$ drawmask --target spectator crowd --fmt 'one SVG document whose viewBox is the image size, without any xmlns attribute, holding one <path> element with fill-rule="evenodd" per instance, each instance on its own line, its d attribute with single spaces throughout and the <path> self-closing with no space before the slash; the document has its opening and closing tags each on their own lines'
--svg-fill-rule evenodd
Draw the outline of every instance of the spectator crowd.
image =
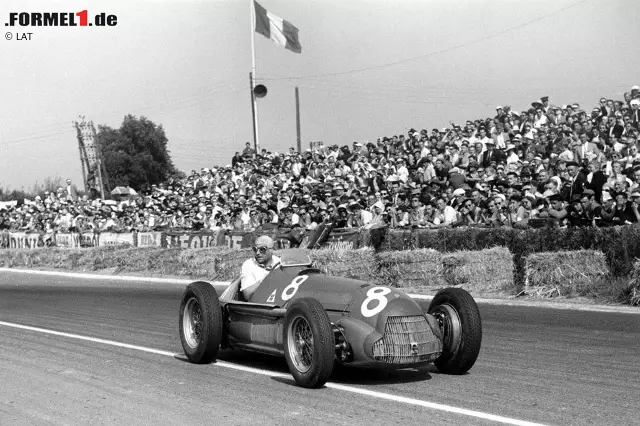
<svg viewBox="0 0 640 426">
<path fill-rule="evenodd" d="M 228 165 L 192 171 L 185 179 L 173 179 L 141 190 L 141 195 L 114 201 L 78 196 L 69 181 L 55 192 L 46 192 L 23 204 L 0 210 L 0 229 L 45 232 L 116 232 L 176 229 L 189 230 L 246 230 L 299 227 L 313 229 L 323 223 L 331 222 L 338 228 L 382 227 L 401 228 L 432 228 L 470 226 L 490 227 L 567 226 L 606 226 L 632 224 L 640 221 L 640 130 L 640 88 L 634 85 L 621 101 L 603 97 L 593 108 L 584 110 L 580 104 L 554 105 L 546 95 L 520 113 L 507 106 L 496 106 L 495 115 L 442 129 L 410 129 L 408 133 L 378 138 L 375 142 L 358 141 L 345 145 L 318 145 L 299 153 L 292 148 L 286 153 L 253 150 L 250 143 L 235 154 Z"/>
</svg>

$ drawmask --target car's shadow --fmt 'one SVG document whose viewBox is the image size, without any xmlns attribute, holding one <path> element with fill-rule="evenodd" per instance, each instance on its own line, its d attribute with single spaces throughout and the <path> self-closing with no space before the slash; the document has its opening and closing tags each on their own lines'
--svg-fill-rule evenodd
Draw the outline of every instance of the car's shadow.
<svg viewBox="0 0 640 426">
<path fill-rule="evenodd" d="M 392 370 L 348 367 L 335 363 L 330 382 L 348 385 L 367 385 L 371 386 L 382 385 L 410 383 L 428 380 L 432 378 L 432 373 L 438 374 L 437 368 L 431 364 L 423 367 Z M 224 350 L 219 353 L 218 359 L 248 367 L 270 370 L 275 372 L 288 374 L 289 370 L 284 358 L 240 351 Z M 288 384 L 295 384 L 292 378 L 272 377 L 275 381 Z"/>
</svg>

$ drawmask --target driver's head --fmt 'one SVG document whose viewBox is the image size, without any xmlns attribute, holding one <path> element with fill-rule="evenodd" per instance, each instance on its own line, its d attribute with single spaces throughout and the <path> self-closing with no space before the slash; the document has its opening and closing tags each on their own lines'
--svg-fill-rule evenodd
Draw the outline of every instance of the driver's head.
<svg viewBox="0 0 640 426">
<path fill-rule="evenodd" d="M 264 265 L 271 261 L 273 253 L 274 241 L 268 236 L 264 235 L 257 238 L 254 245 L 253 250 L 255 254 L 255 259 L 259 264 Z"/>
</svg>

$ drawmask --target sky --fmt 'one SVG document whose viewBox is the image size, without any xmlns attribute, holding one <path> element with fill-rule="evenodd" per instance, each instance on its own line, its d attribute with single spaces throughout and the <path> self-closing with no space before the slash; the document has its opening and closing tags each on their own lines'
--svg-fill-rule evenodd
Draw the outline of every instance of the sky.
<svg viewBox="0 0 640 426">
<path fill-rule="evenodd" d="M 624 92 L 640 82 L 640 6 L 633 0 L 261 0 L 262 7 L 298 27 L 302 54 L 292 53 L 251 30 L 250 0 L 15 1 L 3 0 L 0 5 L 0 23 L 7 23 L 11 12 L 76 12 L 87 9 L 89 17 L 102 12 L 117 16 L 116 27 L 3 27 L 13 39 L 0 38 L 0 187 L 27 190 L 49 177 L 71 178 L 81 188 L 82 178 L 74 121 L 81 115 L 97 124 L 119 128 L 125 115 L 143 116 L 164 127 L 174 164 L 182 171 L 227 164 L 236 151 L 241 151 L 247 141 L 253 142 L 249 82 L 252 63 L 251 36 L 255 37 L 256 77 L 269 88 L 267 97 L 258 100 L 260 148 L 282 152 L 296 144 L 294 87 L 300 87 L 302 149 L 312 141 L 343 145 L 407 132 L 408 128 L 427 129 L 494 115 L 496 105 L 509 105 L 519 112 L 544 95 L 555 105 L 579 102 L 584 108 L 594 106 L 602 96 L 622 100 Z M 31 40 L 19 40 L 25 32 L 32 32 Z"/>
</svg>

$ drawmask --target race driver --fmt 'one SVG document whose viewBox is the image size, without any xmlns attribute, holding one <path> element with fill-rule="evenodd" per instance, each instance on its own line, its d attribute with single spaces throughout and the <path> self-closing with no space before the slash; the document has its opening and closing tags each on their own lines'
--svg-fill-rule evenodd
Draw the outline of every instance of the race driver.
<svg viewBox="0 0 640 426">
<path fill-rule="evenodd" d="M 273 254 L 274 241 L 269 236 L 263 235 L 256 239 L 255 244 L 252 248 L 254 252 L 254 257 L 245 261 L 242 266 L 241 275 L 241 283 L 240 290 L 243 294 L 245 300 L 249 301 L 251 297 L 259 287 L 259 285 L 268 274 L 276 265 L 280 263 L 280 259 Z"/>
</svg>

